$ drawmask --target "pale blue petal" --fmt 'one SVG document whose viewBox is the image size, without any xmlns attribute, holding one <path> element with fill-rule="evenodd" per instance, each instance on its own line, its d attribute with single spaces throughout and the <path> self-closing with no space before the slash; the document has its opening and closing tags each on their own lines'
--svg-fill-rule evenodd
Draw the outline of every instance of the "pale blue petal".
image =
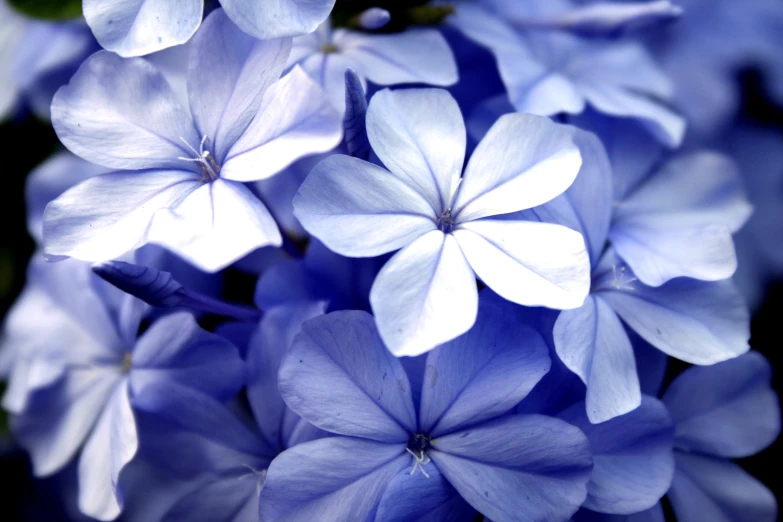
<svg viewBox="0 0 783 522">
<path fill-rule="evenodd" d="M 151 168 L 195 170 L 194 165 L 177 158 L 194 156 L 192 152 L 181 140 L 197 145 L 200 141 L 188 112 L 181 104 L 164 77 L 153 65 L 141 58 L 123 59 L 111 52 L 99 51 L 86 60 L 68 84 L 60 88 L 52 103 L 52 121 L 59 138 L 71 151 L 87 160 L 109 168 L 133 170 Z"/>
<path fill-rule="evenodd" d="M 148 241 L 165 247 L 201 270 L 211 273 L 217 272 L 256 249 L 266 246 L 279 246 L 283 241 L 274 219 L 262 202 L 243 184 L 222 179 L 210 182 L 201 184 L 178 203 L 157 213 L 147 233 Z"/>
<path fill-rule="evenodd" d="M 245 131 L 261 105 L 264 94 L 271 85 L 278 80 L 286 64 L 291 47 L 291 39 L 259 41 L 242 32 L 231 22 L 222 9 L 217 9 L 207 17 L 192 42 L 188 63 L 188 91 L 190 106 L 200 137 L 207 136 L 206 143 L 219 164 L 223 164 L 227 153 L 239 136 Z M 199 143 L 191 143 L 198 151 Z"/>
<path fill-rule="evenodd" d="M 380 335 L 391 353 L 397 356 L 415 356 L 426 352 L 466 332 L 474 323 L 478 306 L 478 295 L 474 274 L 454 236 L 433 230 L 409 245 L 387 262 L 378 274 L 370 292 L 370 300 Z"/>
<path fill-rule="evenodd" d="M 429 453 L 434 463 L 465 500 L 475 509 L 493 520 L 525 521 L 530 520 L 567 520 L 579 507 L 586 497 L 586 486 L 593 468 L 588 441 L 580 430 L 558 419 L 535 415 L 514 415 L 432 440 L 433 448 Z"/>
<path fill-rule="evenodd" d="M 419 414 L 420 429 L 435 437 L 499 416 L 509 411 L 526 396 L 549 370 L 550 360 L 547 347 L 542 337 L 532 328 L 524 323 L 514 311 L 517 307 L 487 292 L 483 292 L 475 325 L 467 333 L 437 348 L 429 353 L 426 363 Z"/>
<path fill-rule="evenodd" d="M 762 484 L 744 471 L 736 464 L 729 461 L 691 454 L 676 452 L 677 469 L 671 489 L 667 496 L 671 503 L 679 522 L 702 522 L 706 520 L 713 522 L 772 522 L 777 520 L 777 505 L 774 494 Z"/>
<path fill-rule="evenodd" d="M 409 380 L 399 361 L 388 352 L 380 340 L 372 317 L 365 312 L 345 311 L 316 317 L 304 323 L 282 363 L 279 375 L 280 392 L 288 406 L 311 423 L 327 431 L 387 442 L 406 443 L 410 434 L 417 427 Z"/>
<path fill-rule="evenodd" d="M 280 454 L 271 464 L 259 500 L 259 513 L 261 520 L 269 521 L 308 522 L 315 520 L 372 520 L 383 493 L 389 483 L 399 472 L 410 464 L 411 458 L 405 451 L 405 444 L 389 444 L 347 437 L 329 437 L 298 445 Z"/>
<path fill-rule="evenodd" d="M 262 2 L 255 0 L 221 0 L 221 4 L 231 19 L 244 31 L 254 37 L 262 40 L 287 36 L 294 36 L 311 33 L 327 18 L 335 4 L 335 0 L 266 0 Z"/>
<path fill-rule="evenodd" d="M 103 47 L 124 57 L 145 55 L 159 50 L 186 42 L 198 28 L 201 21 L 204 0 L 185 0 L 173 3 L 168 0 L 84 0 L 83 5 L 84 16 L 97 39 Z"/>
<path fill-rule="evenodd" d="M 675 467 L 673 450 L 674 438 L 674 426 L 665 406 L 655 398 L 645 396 L 638 408 L 629 413 L 599 424 L 592 424 L 584 414 L 584 405 L 580 403 L 558 416 L 581 429 L 587 436 L 593 453 L 594 467 L 588 487 L 588 495 L 583 507 L 595 511 L 618 514 L 630 514 L 652 508 L 668 490 L 671 484 Z"/>
<path fill-rule="evenodd" d="M 633 348 L 620 320 L 610 306 L 599 296 L 590 295 L 580 309 L 563 311 L 558 317 L 553 333 L 554 343 L 558 355 L 565 365 L 580 377 L 587 387 L 586 413 L 591 422 L 599 423 L 630 412 L 641 404 L 641 394 Z"/>
<path fill-rule="evenodd" d="M 447 92 L 440 89 L 413 89 L 400 91 L 383 90 L 372 97 L 367 114 L 367 133 L 374 152 L 387 168 L 400 180 L 414 189 L 426 199 L 438 215 L 451 206 L 452 195 L 459 182 L 465 155 L 466 133 L 461 113 L 455 99 Z"/>
<path fill-rule="evenodd" d="M 307 231 L 318 238 L 331 250 L 342 255 L 354 257 L 371 257 L 402 248 L 434 229 L 437 215 L 425 198 L 394 174 L 372 164 L 348 156 L 336 155 L 326 159 L 316 166 L 300 188 L 293 202 L 295 215 Z"/>
<path fill-rule="evenodd" d="M 757 352 L 750 352 L 736 358 L 708 367 L 692 367 L 683 372 L 667 389 L 663 398 L 676 424 L 677 447 L 689 451 L 729 458 L 747 457 L 760 451 L 772 443 L 781 432 L 780 408 L 777 396 L 770 384 L 772 370 L 769 363 Z"/>
<path fill-rule="evenodd" d="M 472 268 L 481 280 L 501 296 L 516 303 L 528 306 L 543 306 L 560 309 L 576 308 L 582 305 L 589 292 L 589 258 L 582 235 L 561 225 L 524 221 L 498 220 L 486 219 L 459 224 L 453 235 Z"/>
<path fill-rule="evenodd" d="M 679 277 L 660 287 L 654 288 L 632 282 L 633 289 L 601 292 L 601 296 L 630 327 L 649 343 L 671 356 L 694 364 L 707 365 L 730 359 L 748 351 L 749 327 L 749 313 L 743 300 L 729 280 L 710 283 Z"/>
<path fill-rule="evenodd" d="M 540 205 L 563 193 L 573 182 L 579 172 L 582 161 L 580 151 L 574 143 L 573 134 L 569 127 L 557 124 L 544 117 L 520 114 L 503 115 L 489 131 L 475 150 L 469 162 L 452 207 L 455 223 L 462 223 L 484 217 L 510 213 Z"/>
</svg>

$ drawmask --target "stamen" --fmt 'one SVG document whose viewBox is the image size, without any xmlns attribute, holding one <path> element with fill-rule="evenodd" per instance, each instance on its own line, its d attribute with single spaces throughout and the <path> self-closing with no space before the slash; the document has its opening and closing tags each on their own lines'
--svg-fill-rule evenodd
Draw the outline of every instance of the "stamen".
<svg viewBox="0 0 783 522">
<path fill-rule="evenodd" d="M 620 269 L 619 278 L 618 275 L 617 266 L 613 264 L 612 268 L 613 276 L 613 281 L 609 284 L 618 290 L 635 290 L 635 288 L 630 284 L 638 280 L 636 279 L 638 278 L 632 277 L 625 279 L 625 275 L 626 267 L 622 266 Z"/>
<path fill-rule="evenodd" d="M 451 208 L 447 208 L 441 215 L 438 220 L 437 225 L 438 229 L 447 234 L 451 233 L 453 229 L 453 219 L 451 213 Z"/>
<path fill-rule="evenodd" d="M 406 448 L 406 450 L 414 459 L 414 464 L 409 475 L 413 475 L 418 468 L 426 478 L 430 478 L 429 474 L 428 474 L 423 466 L 431 462 L 431 460 L 424 450 L 421 450 L 418 454 L 413 451 L 409 448 Z"/>
<path fill-rule="evenodd" d="M 201 140 L 199 151 L 196 150 L 188 141 L 181 137 L 179 139 L 197 156 L 194 158 L 178 157 L 179 160 L 201 164 L 203 174 L 202 181 L 206 182 L 215 180 L 218 178 L 221 169 L 212 155 L 209 150 L 205 150 L 205 146 L 208 136 L 204 135 Z"/>
</svg>

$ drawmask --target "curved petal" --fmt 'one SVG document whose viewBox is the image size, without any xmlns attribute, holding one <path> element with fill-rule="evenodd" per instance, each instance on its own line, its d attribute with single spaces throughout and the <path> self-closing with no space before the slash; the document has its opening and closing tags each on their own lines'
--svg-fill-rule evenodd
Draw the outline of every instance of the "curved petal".
<svg viewBox="0 0 783 522">
<path fill-rule="evenodd" d="M 124 380 L 114 390 L 84 448 L 78 464 L 79 494 L 78 504 L 81 512 L 93 518 L 101 520 L 114 520 L 122 511 L 123 499 L 119 484 L 120 473 L 136 454 L 139 444 L 136 424 L 129 400 L 128 382 Z"/>
<path fill-rule="evenodd" d="M 376 522 L 434 522 L 438 521 L 461 522 L 469 522 L 475 519 L 477 513 L 461 498 L 459 494 L 442 475 L 435 465 L 425 467 L 427 475 L 416 470 L 404 469 L 391 479 L 380 501 L 375 519 Z"/>
<path fill-rule="evenodd" d="M 390 351 L 397 356 L 413 356 L 421 354 L 468 331 L 475 321 L 478 305 L 478 295 L 474 275 L 453 235 L 434 230 L 421 237 L 402 250 L 386 263 L 377 276 L 370 292 L 370 301 L 381 337 Z"/>
<path fill-rule="evenodd" d="M 203 0 L 184 0 L 174 3 L 167 0 L 129 0 L 118 2 L 114 0 L 83 0 L 83 11 L 86 20 L 96 38 L 103 47 L 124 57 L 146 55 L 166 48 L 185 43 L 198 30 L 203 10 Z"/>
<path fill-rule="evenodd" d="M 52 102 L 52 122 L 59 138 L 71 151 L 85 159 L 108 168 L 137 170 L 150 168 L 171 169 L 190 169 L 192 165 L 178 158 L 194 156 L 181 139 L 191 143 L 200 143 L 189 115 L 162 74 L 152 65 L 142 58 L 124 59 L 109 51 L 101 51 L 94 54 L 84 62 L 68 84 L 59 89 Z"/>
<path fill-rule="evenodd" d="M 368 136 L 374 152 L 387 168 L 403 182 L 410 186 L 427 200 L 438 215 L 451 206 L 452 195 L 458 184 L 464 160 L 466 141 L 466 131 L 459 107 L 454 99 L 447 91 L 439 89 L 412 89 L 399 91 L 383 90 L 372 97 L 366 119 Z"/>
<path fill-rule="evenodd" d="M 258 496 L 263 480 L 259 474 L 246 472 L 238 476 L 231 476 L 215 478 L 201 485 L 178 500 L 165 514 L 161 520 L 200 522 L 243 522 L 255 520 L 258 516 Z"/>
<path fill-rule="evenodd" d="M 440 346 L 429 353 L 426 363 L 419 414 L 420 429 L 434 437 L 502 415 L 510 410 L 525 397 L 550 369 L 550 361 L 548 349 L 542 337 L 532 328 L 524 323 L 515 312 L 516 306 L 483 291 L 476 323 L 466 334 Z"/>
<path fill-rule="evenodd" d="M 409 465 L 410 457 L 405 451 L 405 444 L 386 444 L 362 439 L 343 437 L 329 437 L 298 445 L 280 454 L 270 465 L 259 501 L 259 519 L 272 522 L 276 521 L 305 522 L 315 520 L 370 520 L 375 512 L 385 489 L 394 476 Z"/>
<path fill-rule="evenodd" d="M 662 396 L 676 424 L 677 447 L 685 450 L 728 458 L 747 457 L 760 451 L 772 443 L 781 432 L 781 418 L 778 398 L 771 386 L 771 366 L 758 352 L 750 352 L 735 358 L 709 367 L 691 367 L 677 377 Z"/>
<path fill-rule="evenodd" d="M 338 113 L 331 105 L 323 92 L 300 68 L 296 67 L 267 90 L 253 121 L 233 145 L 227 155 L 221 171 L 221 177 L 242 182 L 266 179 L 278 173 L 296 161 L 306 156 L 329 151 L 338 145 L 342 137 L 342 121 Z"/>
<path fill-rule="evenodd" d="M 177 312 L 158 319 L 141 337 L 134 348 L 130 380 L 132 393 L 136 395 L 142 393 L 146 385 L 156 382 L 171 382 L 190 387 L 222 400 L 226 400 L 233 396 L 245 383 L 245 366 L 237 350 L 231 343 L 219 336 L 201 329 L 191 314 L 184 312 Z"/>
<path fill-rule="evenodd" d="M 221 0 L 221 5 L 233 22 L 250 35 L 261 40 L 312 33 L 327 18 L 335 4 L 335 0 L 265 0 L 261 2 L 254 0 Z"/>
<path fill-rule="evenodd" d="M 341 115 L 345 113 L 346 108 L 345 91 L 345 74 L 348 69 L 355 70 L 360 73 L 361 69 L 355 61 L 341 53 L 322 53 L 321 45 L 328 44 L 328 40 L 321 44 L 308 55 L 297 63 L 308 75 L 315 82 L 323 89 L 332 105 Z M 363 88 L 366 89 L 366 79 L 359 73 L 359 81 Z"/>
<path fill-rule="evenodd" d="M 389 171 L 349 156 L 336 155 L 329 157 L 317 165 L 303 183 L 293 201 L 294 213 L 307 231 L 319 239 L 331 250 L 342 255 L 354 257 L 372 257 L 404 247 L 434 229 L 437 217 L 425 198 Z"/>
<path fill-rule="evenodd" d="M 388 443 L 406 443 L 417 424 L 409 380 L 401 364 L 385 349 L 378 335 L 372 316 L 362 311 L 343 311 L 313 318 L 303 324 L 301 333 L 296 336 L 280 367 L 279 378 L 280 392 L 289 407 L 314 425 L 330 432 L 371 439 Z"/>
<path fill-rule="evenodd" d="M 212 151 L 219 164 L 223 164 L 227 152 L 250 123 L 261 105 L 264 94 L 271 85 L 278 80 L 285 67 L 291 48 L 291 39 L 260 41 L 240 31 L 221 9 L 217 9 L 207 16 L 190 47 L 187 75 L 187 83 L 190 106 L 200 137 L 206 135 Z"/>
<path fill-rule="evenodd" d="M 739 521 L 772 522 L 777 519 L 777 504 L 774 495 L 765 486 L 745 472 L 736 464 L 729 461 L 691 454 L 675 452 L 677 468 L 671 490 L 667 494 L 679 522 L 700 522 L 706 520 L 713 522 L 735 522 Z"/>
<path fill-rule="evenodd" d="M 573 133 L 569 127 L 557 124 L 545 117 L 521 114 L 508 114 L 501 117 L 492 127 L 475 150 L 468 164 L 453 205 L 454 220 L 461 223 L 489 216 L 505 214 L 537 206 L 547 202 L 564 192 L 573 182 L 579 172 L 582 162 L 581 155 L 573 140 Z"/>
<path fill-rule="evenodd" d="M 668 490 L 671 484 L 675 467 L 673 450 L 674 438 L 674 426 L 665 406 L 655 398 L 645 396 L 638 408 L 629 413 L 599 424 L 592 424 L 584 414 L 584 404 L 579 403 L 558 416 L 581 429 L 589 439 L 594 461 L 594 467 L 588 487 L 588 495 L 582 507 L 599 512 L 617 514 L 632 514 L 654 507 Z"/>
<path fill-rule="evenodd" d="M 43 237 L 45 254 L 51 257 L 74 257 L 81 260 L 94 262 L 114 259 L 147 242 L 150 223 L 159 210 L 171 207 L 199 186 L 199 180 L 193 173 L 182 171 L 165 171 L 154 170 L 141 172 L 114 172 L 93 177 L 70 189 L 47 206 L 44 215 Z"/>
<path fill-rule="evenodd" d="M 168 208 L 155 215 L 148 233 L 148 241 L 166 247 L 200 269 L 213 274 L 256 249 L 266 246 L 279 246 L 283 243 L 276 222 L 262 202 L 243 184 L 218 178 L 211 182 L 202 184 L 174 207 Z"/>
<path fill-rule="evenodd" d="M 610 306 L 599 297 L 590 295 L 581 308 L 561 312 L 554 326 L 553 337 L 556 351 L 561 360 L 572 371 L 578 375 L 587 386 L 586 413 L 591 422 L 600 423 L 632 411 L 640 405 L 642 399 L 633 348 L 621 322 Z"/>
<path fill-rule="evenodd" d="M 743 300 L 729 280 L 710 283 L 679 277 L 660 287 L 652 288 L 636 283 L 633 289 L 601 292 L 601 296 L 630 327 L 649 343 L 671 356 L 693 364 L 708 365 L 738 356 L 749 349 L 749 313 Z"/>
<path fill-rule="evenodd" d="M 437 29 L 412 29 L 396 34 L 370 34 L 343 30 L 335 32 L 333 41 L 341 53 L 360 64 L 360 73 L 373 83 L 380 85 L 391 85 L 403 83 L 420 83 L 439 86 L 449 86 L 457 83 L 458 77 L 457 63 L 447 41 Z"/>
<path fill-rule="evenodd" d="M 588 441 L 580 430 L 558 419 L 535 415 L 514 415 L 438 438 L 432 441 L 434 449 L 429 452 L 430 457 L 451 484 L 472 507 L 493 520 L 566 520 L 579 508 L 586 495 L 586 486 L 593 468 Z"/>
<path fill-rule="evenodd" d="M 474 271 L 489 287 L 505 298 L 519 304 L 564 309 L 576 308 L 582 305 L 589 291 L 589 259 L 582 235 L 560 225 L 522 221 L 480 220 L 461 224 L 453 234 Z"/>
</svg>

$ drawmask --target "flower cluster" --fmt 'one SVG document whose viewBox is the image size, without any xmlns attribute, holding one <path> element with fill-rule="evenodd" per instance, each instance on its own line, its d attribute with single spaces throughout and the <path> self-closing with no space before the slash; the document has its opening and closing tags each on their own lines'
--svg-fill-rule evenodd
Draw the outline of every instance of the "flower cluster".
<svg viewBox="0 0 783 522">
<path fill-rule="evenodd" d="M 0 375 L 7 383 L 3 401 L 15 439 L 29 454 L 36 477 L 52 476 L 74 465 L 78 480 L 73 517 L 144 522 L 357 521 L 664 522 L 664 496 L 679 521 L 773 522 L 778 508 L 773 494 L 730 459 L 753 455 L 773 443 L 780 431 L 780 411 L 768 361 L 750 349 L 750 314 L 768 277 L 783 273 L 782 134 L 737 121 L 740 95 L 733 74 L 751 62 L 765 71 L 770 95 L 783 101 L 782 6 L 766 0 L 480 0 L 219 0 L 82 0 L 83 19 L 48 21 L 28 19 L 0 0 L 0 117 L 30 110 L 50 122 L 64 148 L 29 175 L 26 196 L 29 234 L 37 241 L 25 288 L 5 319 L 0 342 Z"/>
</svg>

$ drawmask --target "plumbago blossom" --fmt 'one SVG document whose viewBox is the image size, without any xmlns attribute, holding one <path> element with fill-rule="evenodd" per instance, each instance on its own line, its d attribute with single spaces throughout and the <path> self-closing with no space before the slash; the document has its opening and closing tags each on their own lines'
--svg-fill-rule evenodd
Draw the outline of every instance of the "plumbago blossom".
<svg viewBox="0 0 783 522">
<path fill-rule="evenodd" d="M 725 135 L 735 104 L 727 74 L 759 57 L 762 70 L 775 73 L 783 8 L 766 1 L 655 0 L 220 0 L 83 0 L 84 20 L 35 21 L 0 0 L 0 116 L 25 117 L 26 108 L 50 122 L 63 145 L 26 179 L 27 228 L 38 249 L 28 267 L 26 285 L 0 329 L 0 372 L 13 440 L 30 454 L 33 474 L 73 484 L 62 491 L 71 518 L 144 522 L 409 522 L 663 522 L 666 504 L 680 522 L 773 522 L 778 515 L 774 494 L 733 462 L 769 447 L 780 432 L 780 405 L 770 383 L 772 367 L 752 346 L 747 296 L 758 304 L 764 279 L 783 272 L 778 222 L 781 218 L 779 133 L 747 123 Z"/>
<path fill-rule="evenodd" d="M 341 134 L 339 119 L 318 87 L 297 69 L 278 81 L 290 51 L 290 39 L 257 41 L 239 31 L 220 9 L 209 15 L 192 45 L 188 67 L 189 112 L 182 106 L 161 74 L 144 59 L 125 60 L 105 51 L 91 56 L 67 86 L 58 91 L 52 106 L 54 126 L 64 144 L 77 155 L 105 167 L 122 170 L 95 177 L 71 189 L 49 205 L 44 218 L 44 249 L 50 258 L 73 257 L 87 261 L 101 261 L 115 258 L 148 242 L 164 246 L 203 270 L 217 271 L 258 247 L 281 244 L 282 238 L 273 217 L 261 201 L 242 183 L 272 176 L 302 155 L 324 151 L 336 146 Z"/>
</svg>

